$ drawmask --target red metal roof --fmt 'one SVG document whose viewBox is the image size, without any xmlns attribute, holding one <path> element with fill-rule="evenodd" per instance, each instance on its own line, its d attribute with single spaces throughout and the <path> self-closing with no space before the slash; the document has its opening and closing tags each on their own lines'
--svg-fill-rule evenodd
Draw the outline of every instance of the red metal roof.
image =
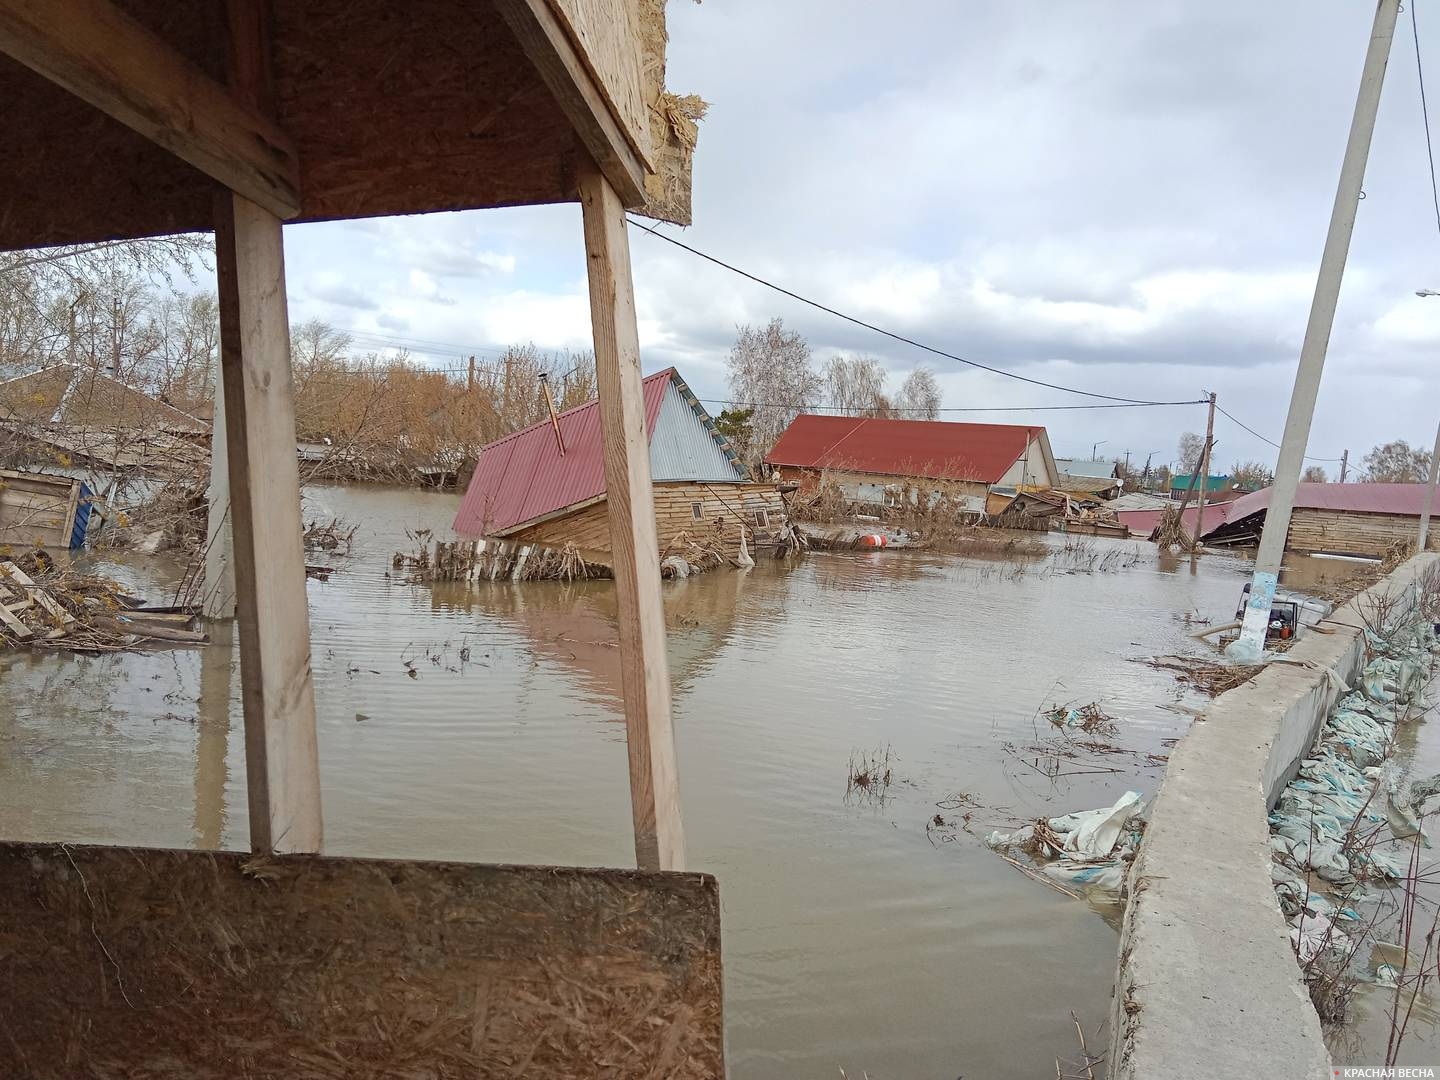
<svg viewBox="0 0 1440 1080">
<path fill-rule="evenodd" d="M 866 418 L 802 414 L 792 422 L 765 460 L 772 465 L 996 483 L 1025 451 L 1028 443 L 1043 434 L 1043 427 L 1028 426 Z"/>
<path fill-rule="evenodd" d="M 475 473 L 453 523 L 456 533 L 470 537 L 493 536 L 574 505 L 600 497 L 606 492 L 598 401 L 594 400 L 560 413 L 559 423 L 566 450 L 561 456 L 549 418 L 483 447 Z M 643 390 L 647 438 L 653 434 L 666 389 L 676 369 L 669 368 L 644 379 Z"/>
<path fill-rule="evenodd" d="M 1295 508 L 1320 509 L 1362 513 L 1381 513 L 1420 517 L 1425 484 L 1336 483 L 1299 483 L 1295 504 Z M 1233 522 L 1269 508 L 1271 488 L 1266 488 L 1241 497 L 1228 505 L 1226 521 Z"/>
</svg>

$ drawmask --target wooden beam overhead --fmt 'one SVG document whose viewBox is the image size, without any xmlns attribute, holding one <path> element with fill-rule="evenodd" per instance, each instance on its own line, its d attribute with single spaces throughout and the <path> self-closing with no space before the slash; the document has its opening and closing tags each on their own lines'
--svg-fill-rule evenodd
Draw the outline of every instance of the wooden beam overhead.
<svg viewBox="0 0 1440 1080">
<path fill-rule="evenodd" d="M 274 122 L 236 101 L 227 90 L 184 59 L 165 42 L 107 0 L 0 0 L 0 51 L 166 149 L 230 189 L 284 220 L 300 214 L 297 152 L 290 141 Z"/>
<path fill-rule="evenodd" d="M 496 0 L 494 4 L 556 100 L 583 145 L 626 207 L 639 208 L 645 204 L 645 176 L 651 171 L 621 127 L 585 61 L 580 57 L 568 32 L 546 0 Z"/>
</svg>

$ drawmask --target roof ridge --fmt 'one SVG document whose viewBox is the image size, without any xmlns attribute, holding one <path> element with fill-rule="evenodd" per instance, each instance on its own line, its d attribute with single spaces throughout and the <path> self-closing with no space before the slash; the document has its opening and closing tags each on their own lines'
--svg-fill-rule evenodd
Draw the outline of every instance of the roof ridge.
<svg viewBox="0 0 1440 1080">
<path fill-rule="evenodd" d="M 547 417 L 498 438 L 480 447 L 482 451 L 498 446 L 539 428 L 551 426 L 552 420 Z M 598 390 L 597 395 L 578 405 L 572 406 L 555 414 L 555 422 L 599 405 Z M 679 376 L 676 367 L 672 366 L 642 377 L 642 385 L 661 376 Z"/>
</svg>

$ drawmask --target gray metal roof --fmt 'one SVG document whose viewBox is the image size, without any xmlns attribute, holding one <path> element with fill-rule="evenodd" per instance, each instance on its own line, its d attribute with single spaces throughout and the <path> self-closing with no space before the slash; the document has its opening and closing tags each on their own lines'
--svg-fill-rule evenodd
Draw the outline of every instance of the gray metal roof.
<svg viewBox="0 0 1440 1080">
<path fill-rule="evenodd" d="M 673 378 L 667 386 L 650 443 L 652 480 L 656 482 L 686 480 L 690 481 L 735 482 L 749 479 L 740 467 L 723 450 L 715 432 L 703 422 Z"/>
</svg>

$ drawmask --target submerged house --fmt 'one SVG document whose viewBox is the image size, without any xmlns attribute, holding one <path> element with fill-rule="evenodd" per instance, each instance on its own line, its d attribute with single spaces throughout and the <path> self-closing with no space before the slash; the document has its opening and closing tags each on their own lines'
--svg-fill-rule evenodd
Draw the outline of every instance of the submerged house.
<svg viewBox="0 0 1440 1080">
<path fill-rule="evenodd" d="M 1286 542 L 1286 550 L 1299 553 L 1384 557 L 1395 544 L 1415 544 L 1426 484 L 1331 483 L 1299 483 Z M 1238 545 L 1258 543 L 1265 522 L 1272 488 L 1266 488 L 1240 497 L 1220 508 L 1214 527 L 1205 530 L 1205 543 Z M 1440 531 L 1430 530 L 1427 548 L 1440 551 Z"/>
<path fill-rule="evenodd" d="M 1069 459 L 1056 459 L 1057 475 L 1056 490 L 1062 491 L 1077 499 L 1107 500 L 1116 497 L 1120 492 L 1122 486 L 1116 464 L 1112 461 Z"/>
<path fill-rule="evenodd" d="M 611 551 L 598 401 L 592 400 L 484 446 L 453 526 L 459 535 L 559 549 L 572 545 L 587 562 L 608 563 Z M 775 484 L 755 482 L 678 373 L 672 367 L 643 379 L 643 398 L 659 545 L 662 552 L 688 538 L 712 540 L 732 554 L 738 552 L 742 534 L 750 551 L 778 545 L 787 524 L 784 506 Z"/>
<path fill-rule="evenodd" d="M 1018 491 L 1049 491 L 1057 485 L 1057 468 L 1044 427 L 1035 426 L 926 421 L 803 414 L 796 417 L 764 460 L 778 471 L 781 480 L 800 483 L 802 490 L 815 487 L 823 478 L 838 485 L 845 496 L 853 502 L 875 505 L 897 505 L 909 488 L 924 488 L 927 480 L 977 514 L 988 513 L 987 498 L 997 486 Z"/>
<path fill-rule="evenodd" d="M 201 465 L 209 460 L 210 424 L 97 370 L 71 363 L 59 363 L 0 383 L 0 430 L 19 446 L 7 449 L 30 458 L 25 464 L 73 466 L 107 474 Z"/>
</svg>

